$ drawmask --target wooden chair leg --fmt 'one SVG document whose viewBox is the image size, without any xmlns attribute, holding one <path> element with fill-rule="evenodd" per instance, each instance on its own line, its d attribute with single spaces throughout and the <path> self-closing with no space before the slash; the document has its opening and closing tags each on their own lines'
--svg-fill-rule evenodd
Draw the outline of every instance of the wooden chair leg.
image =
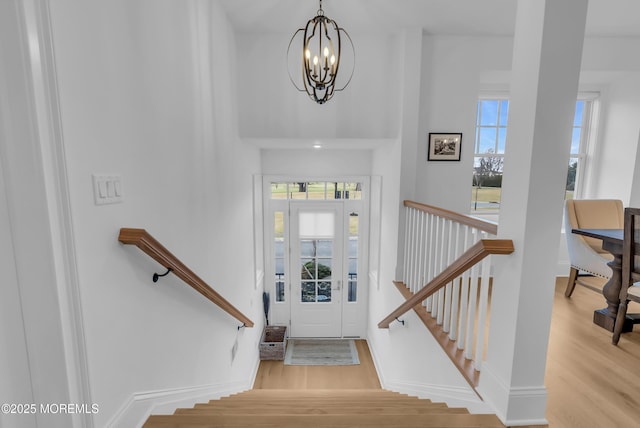
<svg viewBox="0 0 640 428">
<path fill-rule="evenodd" d="M 565 292 L 565 296 L 570 298 L 575 288 L 577 278 L 579 272 L 577 268 L 572 267 L 571 266 L 570 273 L 567 285 Z"/>
<path fill-rule="evenodd" d="M 619 341 L 620 335 L 623 329 L 625 321 L 628 303 L 626 299 L 621 301 L 618 310 L 614 326 L 614 329 L 612 339 L 612 344 L 617 345 Z"/>
</svg>

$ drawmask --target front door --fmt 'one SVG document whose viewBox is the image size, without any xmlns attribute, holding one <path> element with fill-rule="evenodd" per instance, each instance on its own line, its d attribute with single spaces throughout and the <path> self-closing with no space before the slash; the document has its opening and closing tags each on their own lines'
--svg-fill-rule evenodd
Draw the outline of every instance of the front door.
<svg viewBox="0 0 640 428">
<path fill-rule="evenodd" d="M 290 261 L 291 271 L 291 337 L 342 337 L 343 239 L 343 205 L 338 202 L 291 202 L 291 207 L 290 237 L 291 249 Z"/>
</svg>

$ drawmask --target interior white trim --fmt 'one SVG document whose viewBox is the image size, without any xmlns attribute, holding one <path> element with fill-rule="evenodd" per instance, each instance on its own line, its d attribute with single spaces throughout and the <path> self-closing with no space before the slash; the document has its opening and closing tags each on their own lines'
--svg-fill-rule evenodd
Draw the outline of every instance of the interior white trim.
<svg viewBox="0 0 640 428">
<path fill-rule="evenodd" d="M 388 390 L 428 399 L 444 402 L 451 407 L 465 407 L 472 413 L 495 413 L 494 409 L 480 399 L 476 393 L 469 387 L 457 387 L 422 383 L 406 382 L 385 378 L 384 373 L 379 370 L 380 365 L 375 349 L 375 344 L 369 344 L 370 337 L 367 342 L 382 388 Z"/>
<path fill-rule="evenodd" d="M 547 389 L 543 386 L 535 386 L 513 387 L 506 385 L 495 373 L 489 364 L 485 363 L 483 367 L 480 384 L 478 390 L 486 402 L 494 411 L 503 424 L 507 426 L 548 425 L 547 419 L 533 417 L 530 415 L 539 415 L 545 413 L 547 398 Z"/>
<path fill-rule="evenodd" d="M 71 207 L 58 86 L 49 1 L 25 0 L 23 4 L 25 30 L 29 38 L 29 61 L 34 102 L 33 109 L 37 119 L 34 130 L 38 135 L 41 150 L 43 173 L 47 196 L 47 207 L 50 224 L 52 251 L 54 260 L 57 290 L 59 297 L 59 308 L 64 344 L 65 362 L 71 403 L 92 403 L 85 335 L 81 303 L 79 281 Z M 92 414 L 77 414 L 72 417 L 74 426 L 94 427 Z"/>
<path fill-rule="evenodd" d="M 250 384 L 239 382 L 225 382 L 177 388 L 147 391 L 135 393 L 127 400 L 107 423 L 106 426 L 110 428 L 129 428 L 142 426 L 151 414 L 162 415 L 173 414 L 177 408 L 191 408 L 198 402 L 208 401 L 252 388 Z"/>
</svg>

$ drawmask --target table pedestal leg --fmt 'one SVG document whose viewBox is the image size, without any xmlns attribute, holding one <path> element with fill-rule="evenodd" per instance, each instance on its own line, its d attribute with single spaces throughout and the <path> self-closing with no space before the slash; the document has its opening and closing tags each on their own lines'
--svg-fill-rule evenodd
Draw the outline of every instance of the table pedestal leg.
<svg viewBox="0 0 640 428">
<path fill-rule="evenodd" d="M 620 300 L 619 297 L 622 281 L 621 273 L 622 267 L 622 254 L 614 254 L 614 259 L 608 263 L 612 270 L 612 275 L 608 282 L 603 286 L 603 294 L 607 302 L 607 308 L 605 308 L 594 311 L 593 323 L 609 331 L 613 332 Z M 622 332 L 628 332 L 632 331 L 634 322 L 633 318 L 627 316 Z"/>
</svg>

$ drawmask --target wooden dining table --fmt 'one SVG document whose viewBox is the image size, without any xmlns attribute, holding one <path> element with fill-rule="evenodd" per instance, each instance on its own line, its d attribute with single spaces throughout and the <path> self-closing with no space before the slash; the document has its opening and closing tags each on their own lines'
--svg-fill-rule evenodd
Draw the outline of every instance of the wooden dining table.
<svg viewBox="0 0 640 428">
<path fill-rule="evenodd" d="M 620 305 L 620 292 L 622 284 L 623 234 L 623 229 L 597 229 L 575 228 L 572 233 L 597 239 L 602 241 L 602 248 L 606 251 L 613 255 L 613 260 L 607 264 L 612 270 L 612 276 L 604 286 L 602 292 L 607 304 L 606 308 L 598 309 L 594 311 L 593 323 L 611 332 L 613 332 L 619 305 Z M 627 332 L 632 331 L 633 325 L 640 322 L 640 314 L 627 314 L 622 332 Z"/>
</svg>

